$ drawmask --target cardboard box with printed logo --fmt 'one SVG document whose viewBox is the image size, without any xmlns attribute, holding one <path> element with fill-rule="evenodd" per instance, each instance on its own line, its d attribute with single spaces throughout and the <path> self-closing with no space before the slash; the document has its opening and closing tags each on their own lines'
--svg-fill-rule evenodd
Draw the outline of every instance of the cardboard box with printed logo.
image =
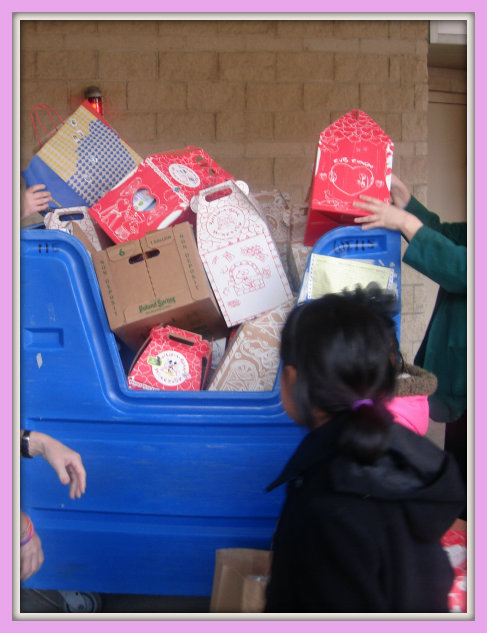
<svg viewBox="0 0 487 633">
<path fill-rule="evenodd" d="M 90 213 L 116 244 L 142 238 L 146 233 L 186 221 L 195 224 L 194 214 L 190 207 L 191 199 L 201 190 L 233 178 L 200 148 L 188 147 L 184 149 L 149 156 L 90 209 Z"/>
<path fill-rule="evenodd" d="M 193 229 L 189 223 L 182 223 L 172 227 L 149 233 L 144 238 L 123 243 L 95 253 L 92 257 L 110 326 L 113 332 L 133 350 L 137 351 L 145 341 L 152 327 L 163 323 L 201 334 L 207 338 L 226 336 L 227 328 L 206 276 L 196 245 Z"/>
<path fill-rule="evenodd" d="M 333 228 L 347 224 L 352 224 L 355 217 L 367 215 L 368 212 L 354 207 L 353 202 L 359 199 L 359 195 L 367 195 L 388 202 L 390 197 L 390 182 L 392 170 L 393 144 L 391 140 L 375 121 L 364 112 L 356 109 L 345 114 L 323 131 L 320 136 L 316 156 L 310 196 L 308 218 L 304 241 L 305 245 L 313 245 L 320 236 Z"/>
</svg>

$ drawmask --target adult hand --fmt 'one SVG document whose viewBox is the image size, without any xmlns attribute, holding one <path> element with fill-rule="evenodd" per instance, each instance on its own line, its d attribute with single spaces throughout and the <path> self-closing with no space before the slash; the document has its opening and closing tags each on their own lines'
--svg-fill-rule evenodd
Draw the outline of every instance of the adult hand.
<svg viewBox="0 0 487 633">
<path fill-rule="evenodd" d="M 86 487 L 86 472 L 79 454 L 52 437 L 43 433 L 33 431 L 30 435 L 29 446 L 29 451 L 32 456 L 41 454 L 55 470 L 62 484 L 66 485 L 69 484 L 69 492 L 71 499 L 80 498 L 85 491 Z"/>
<path fill-rule="evenodd" d="M 45 210 L 48 208 L 48 204 L 52 199 L 50 192 L 45 190 L 45 184 L 38 184 L 30 187 L 25 190 L 24 194 L 23 207 L 21 211 L 21 217 L 25 217 L 30 215 L 33 213 Z"/>
<path fill-rule="evenodd" d="M 31 539 L 24 545 L 20 547 L 20 580 L 24 581 L 37 572 L 43 564 L 44 556 L 40 539 L 36 533 L 34 533 Z"/>
<path fill-rule="evenodd" d="M 364 230 L 375 228 L 384 228 L 401 232 L 409 241 L 423 225 L 421 221 L 412 214 L 394 205 L 390 205 L 372 197 L 362 195 L 359 200 L 353 203 L 354 206 L 370 212 L 370 215 L 358 217 L 354 219 L 355 223 L 360 224 Z"/>
<path fill-rule="evenodd" d="M 406 185 L 396 176 L 392 173 L 391 180 L 391 198 L 394 205 L 402 209 L 404 209 L 410 201 L 411 195 Z"/>
<path fill-rule="evenodd" d="M 44 457 L 56 471 L 62 484 L 69 484 L 69 493 L 71 499 L 78 498 L 85 492 L 86 486 L 86 472 L 82 463 L 81 456 L 76 452 L 53 438 L 49 438 L 45 448 Z"/>
</svg>

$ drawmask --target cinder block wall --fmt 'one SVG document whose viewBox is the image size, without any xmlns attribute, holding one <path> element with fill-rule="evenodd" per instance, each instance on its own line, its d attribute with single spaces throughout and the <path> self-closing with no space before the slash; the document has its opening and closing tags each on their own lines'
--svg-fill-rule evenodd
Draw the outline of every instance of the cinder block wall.
<svg viewBox="0 0 487 633">
<path fill-rule="evenodd" d="M 194 145 L 204 148 L 223 168 L 239 179 L 245 180 L 253 191 L 275 187 L 290 194 L 294 204 L 304 202 L 311 180 L 316 145 L 320 131 L 348 110 L 360 108 L 372 117 L 395 142 L 394 170 L 424 203 L 427 194 L 428 20 L 196 20 L 22 20 L 20 27 L 21 120 L 20 159 L 22 169 L 37 149 L 29 112 L 36 103 L 48 103 L 65 118 L 82 102 L 85 87 L 95 84 L 103 91 L 105 117 L 141 156 Z M 413 302 L 418 280 L 408 292 L 408 275 L 403 273 L 403 311 L 413 322 L 416 317 L 407 302 Z M 418 341 L 408 338 L 409 321 L 403 317 L 403 349 L 410 358 Z"/>
</svg>

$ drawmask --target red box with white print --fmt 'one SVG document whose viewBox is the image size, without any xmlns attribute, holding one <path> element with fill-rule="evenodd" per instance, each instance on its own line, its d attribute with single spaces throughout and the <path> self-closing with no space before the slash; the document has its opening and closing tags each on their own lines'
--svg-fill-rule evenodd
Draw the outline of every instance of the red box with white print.
<svg viewBox="0 0 487 633">
<path fill-rule="evenodd" d="M 304 245 L 313 245 L 319 237 L 332 228 L 345 224 L 352 224 L 355 217 L 368 215 L 368 212 L 354 207 L 353 202 L 359 200 L 359 196 L 366 195 L 388 202 L 390 198 L 390 182 L 392 170 L 393 144 L 391 140 L 375 121 L 365 113 L 359 110 L 353 110 L 342 116 L 321 133 L 319 139 L 310 194 L 308 217 L 304 240 Z"/>
<path fill-rule="evenodd" d="M 144 237 L 147 232 L 165 228 L 180 222 L 188 221 L 195 225 L 194 214 L 190 207 L 191 198 L 201 190 L 232 178 L 200 148 L 188 147 L 185 149 L 149 156 L 90 209 L 90 213 L 116 244 Z"/>
<path fill-rule="evenodd" d="M 203 359 L 209 359 L 210 353 L 210 344 L 199 335 L 173 326 L 158 326 L 151 329 L 149 340 L 143 347 L 128 375 L 128 383 L 131 389 L 146 390 L 194 391 L 201 388 L 202 377 Z"/>
<path fill-rule="evenodd" d="M 197 209 L 197 245 L 206 272 L 216 298 L 228 327 L 232 327 L 257 316 L 283 303 L 292 297 L 292 292 L 275 244 L 266 223 L 244 192 L 232 180 L 200 192 L 194 202 Z"/>
</svg>

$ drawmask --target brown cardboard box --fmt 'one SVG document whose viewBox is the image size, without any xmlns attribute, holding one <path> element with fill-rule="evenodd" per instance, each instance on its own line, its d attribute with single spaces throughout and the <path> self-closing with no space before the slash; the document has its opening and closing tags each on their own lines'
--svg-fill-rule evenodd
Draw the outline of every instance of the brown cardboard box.
<svg viewBox="0 0 487 633">
<path fill-rule="evenodd" d="M 174 226 L 147 234 L 144 238 L 117 245 L 92 255 L 94 265 L 111 329 L 133 350 L 137 351 L 147 338 L 152 327 L 161 324 L 170 325 L 201 334 L 208 338 L 226 336 L 227 329 L 206 276 L 197 248 L 192 227 L 189 223 L 185 222 Z"/>
<path fill-rule="evenodd" d="M 210 607 L 209 611 L 213 613 L 262 613 L 265 607 L 265 591 L 269 576 L 272 560 L 272 551 L 244 548 L 216 549 L 215 556 L 215 565 Z"/>
</svg>

